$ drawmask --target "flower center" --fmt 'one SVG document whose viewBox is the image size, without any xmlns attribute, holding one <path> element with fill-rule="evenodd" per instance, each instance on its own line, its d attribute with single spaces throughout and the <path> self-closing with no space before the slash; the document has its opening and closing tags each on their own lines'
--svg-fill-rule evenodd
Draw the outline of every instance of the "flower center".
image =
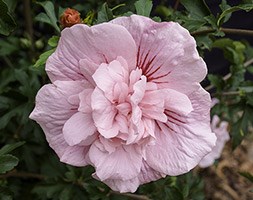
<svg viewBox="0 0 253 200">
<path fill-rule="evenodd" d="M 159 90 L 155 83 L 147 82 L 146 76 L 142 75 L 141 69 L 129 69 L 124 59 L 119 56 L 117 59 L 108 64 L 102 63 L 92 77 L 97 85 L 92 94 L 92 105 L 93 119 L 99 133 L 106 138 L 116 138 L 120 139 L 127 144 L 134 143 L 138 143 L 154 137 L 155 120 L 163 122 L 167 122 L 167 117 L 164 113 L 164 98 L 162 90 Z"/>
</svg>

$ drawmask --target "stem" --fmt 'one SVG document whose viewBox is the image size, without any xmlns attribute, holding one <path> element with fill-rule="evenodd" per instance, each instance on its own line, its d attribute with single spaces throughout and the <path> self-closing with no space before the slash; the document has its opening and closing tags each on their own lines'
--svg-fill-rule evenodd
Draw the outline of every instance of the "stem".
<svg viewBox="0 0 253 200">
<path fill-rule="evenodd" d="M 31 173 L 27 172 L 17 172 L 16 170 L 12 170 L 14 171 L 11 171 L 5 174 L 1 175 L 0 174 L 0 179 L 5 179 L 11 177 L 21 178 L 26 179 L 31 178 L 35 179 L 44 180 L 46 177 L 40 174 Z"/>
<path fill-rule="evenodd" d="M 253 63 L 253 58 L 249 60 L 244 63 L 244 67 L 246 68 L 247 67 Z M 229 73 L 227 74 L 223 77 L 224 82 L 225 81 L 228 80 L 232 75 L 233 74 Z M 214 86 L 212 85 L 208 85 L 210 86 L 205 87 L 205 90 L 210 90 L 214 88 Z"/>
<path fill-rule="evenodd" d="M 28 33 L 29 37 L 29 38 L 31 41 L 31 55 L 30 55 L 32 59 L 32 55 L 34 51 L 34 36 L 33 38 L 34 33 L 33 26 L 32 17 L 32 13 L 30 4 L 30 0 L 23 0 L 24 6 L 24 13 L 26 28 L 26 32 Z"/>
<path fill-rule="evenodd" d="M 173 8 L 175 11 L 177 10 L 180 3 L 180 0 L 176 0 L 175 4 Z"/>
<path fill-rule="evenodd" d="M 253 30 L 239 29 L 228 28 L 224 28 L 220 27 L 222 28 L 218 29 L 226 34 L 244 35 L 253 36 Z M 208 29 L 197 31 L 192 32 L 191 35 L 200 35 L 210 33 L 212 33 L 216 31 L 216 29 L 212 29 L 210 28 Z"/>
<path fill-rule="evenodd" d="M 127 197 L 132 198 L 130 199 L 141 200 L 152 200 L 150 198 L 144 195 L 140 195 L 127 193 L 121 193 L 113 191 L 110 191 L 109 196 L 111 194 L 124 196 Z"/>
</svg>

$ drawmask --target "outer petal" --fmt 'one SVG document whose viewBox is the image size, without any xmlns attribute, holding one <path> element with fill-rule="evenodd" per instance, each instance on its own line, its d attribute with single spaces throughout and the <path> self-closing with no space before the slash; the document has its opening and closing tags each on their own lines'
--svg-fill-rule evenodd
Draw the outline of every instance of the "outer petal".
<svg viewBox="0 0 253 200">
<path fill-rule="evenodd" d="M 57 80 L 78 80 L 83 79 L 82 71 L 84 71 L 80 69 L 79 61 L 83 59 L 89 60 L 90 63 L 94 63 L 98 65 L 102 63 L 108 63 L 116 59 L 117 56 L 122 56 L 132 68 L 136 66 L 136 46 L 134 41 L 131 35 L 124 27 L 117 25 L 109 23 L 105 23 L 89 27 L 83 24 L 79 24 L 71 27 L 72 28 L 66 28 L 62 31 L 60 40 L 57 48 L 55 52 L 48 58 L 46 66 L 46 70 L 51 81 L 53 82 Z M 81 63 L 82 67 L 84 63 Z M 94 66 L 93 64 L 88 66 Z"/>
<path fill-rule="evenodd" d="M 78 105 L 74 103 L 69 101 L 69 97 L 76 95 L 81 92 L 84 86 L 84 83 L 79 81 L 72 82 L 72 81 L 65 82 L 63 81 L 57 81 L 53 84 L 48 84 L 41 88 L 36 97 L 36 104 L 35 108 L 31 114 L 30 118 L 37 121 L 40 125 L 45 133 L 47 141 L 49 142 L 49 144 L 59 156 L 63 162 L 77 166 L 85 166 L 87 163 L 85 159 L 85 155 L 87 151 L 87 147 L 70 147 L 66 142 L 63 137 L 62 130 L 63 126 L 68 119 L 77 112 Z"/>
<path fill-rule="evenodd" d="M 73 146 L 78 144 L 86 140 L 89 136 L 93 135 L 96 131 L 96 127 L 95 126 L 92 118 L 91 113 L 86 114 L 84 113 L 78 112 L 75 114 L 69 119 L 67 121 L 64 125 L 63 128 L 63 134 L 64 138 L 68 144 L 68 145 Z"/>
<path fill-rule="evenodd" d="M 189 97 L 192 103 L 194 110 L 186 117 L 181 117 L 177 115 L 168 116 L 168 122 L 165 124 L 159 123 L 159 126 L 157 126 L 156 143 L 154 146 L 149 146 L 147 149 L 147 164 L 155 170 L 165 174 L 172 175 L 178 175 L 187 172 L 197 165 L 202 158 L 212 149 L 215 144 L 216 140 L 215 134 L 211 132 L 210 125 L 209 112 L 211 103 L 209 94 L 200 87 L 199 86 L 199 90 L 191 94 Z"/>
<path fill-rule="evenodd" d="M 143 73 L 147 76 L 148 80 L 158 83 L 160 88 L 170 88 L 188 94 L 192 93 L 196 88 L 194 83 L 202 81 L 206 75 L 207 69 L 204 61 L 200 58 L 196 49 L 196 44 L 194 38 L 190 35 L 188 31 L 178 24 L 173 22 L 169 22 L 157 23 L 148 18 L 136 15 L 133 15 L 129 17 L 120 17 L 110 22 L 118 25 L 119 24 L 127 28 L 135 40 L 138 49 L 137 56 L 137 66 L 142 69 Z"/>
<path fill-rule="evenodd" d="M 142 184 L 157 180 L 161 178 L 164 178 L 166 175 L 154 170 L 155 169 L 153 169 L 144 161 L 143 161 L 140 174 L 139 173 L 138 178 L 140 182 L 140 184 Z"/>
<path fill-rule="evenodd" d="M 102 181 L 105 183 L 113 190 L 115 191 L 119 191 L 120 193 L 124 193 L 129 192 L 134 193 L 137 189 L 140 184 L 140 182 L 138 178 L 136 177 L 128 180 L 114 179 L 109 179 Z M 98 179 L 99 181 L 99 178 L 94 175 L 93 177 Z"/>
<path fill-rule="evenodd" d="M 115 151 L 110 153 L 106 151 L 102 151 L 97 145 L 101 145 L 99 144 L 94 143 L 91 147 L 89 153 L 89 157 L 92 164 L 96 169 L 96 176 L 101 180 L 113 179 L 117 179 L 122 180 L 122 181 L 131 179 L 137 176 L 140 171 L 142 160 L 142 156 L 138 147 L 133 145 L 123 146 L 119 146 Z"/>
</svg>

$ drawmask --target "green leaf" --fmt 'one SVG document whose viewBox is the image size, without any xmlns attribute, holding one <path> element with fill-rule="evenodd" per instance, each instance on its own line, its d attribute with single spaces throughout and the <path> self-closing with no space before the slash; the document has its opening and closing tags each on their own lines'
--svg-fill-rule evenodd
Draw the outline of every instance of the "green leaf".
<svg viewBox="0 0 253 200">
<path fill-rule="evenodd" d="M 95 12 L 93 11 L 89 11 L 86 16 L 83 20 L 83 23 L 88 25 L 92 25 L 94 18 Z"/>
<path fill-rule="evenodd" d="M 224 57 L 229 61 L 232 63 L 237 64 L 235 65 L 243 64 L 244 60 L 245 60 L 245 56 L 244 52 L 246 48 L 246 47 L 243 43 L 239 41 L 235 41 L 231 39 L 227 38 L 221 38 L 223 39 L 218 39 L 213 43 L 213 47 L 222 49 L 224 53 Z"/>
<path fill-rule="evenodd" d="M 37 2 L 37 4 L 41 5 L 43 7 L 50 21 L 49 25 L 50 24 L 53 28 L 54 27 L 56 31 L 60 32 L 60 28 L 58 27 L 57 22 L 58 21 L 56 17 L 54 6 L 54 4 L 50 1 L 47 1 L 43 2 Z M 48 19 L 44 19 L 47 24 L 46 20 L 47 22 L 48 20 Z"/>
<path fill-rule="evenodd" d="M 48 41 L 48 45 L 52 47 L 56 47 L 60 38 L 59 36 L 52 36 Z"/>
<path fill-rule="evenodd" d="M 35 18 L 35 20 L 41 22 L 46 23 L 50 25 L 51 25 L 51 23 L 50 19 L 46 13 L 39 13 Z"/>
<path fill-rule="evenodd" d="M 194 2 L 191 0 L 182 0 L 180 1 L 182 4 L 190 14 L 192 17 L 200 20 L 207 16 L 211 15 L 211 13 L 209 9 L 204 0 L 194 0 Z"/>
<path fill-rule="evenodd" d="M 16 166 L 17 166 L 19 160 L 17 160 L 19 159 L 11 155 L 7 154 L 8 155 L 1 155 L 0 158 L 0 173 L 6 173 L 6 172 L 11 170 Z"/>
<path fill-rule="evenodd" d="M 246 178 L 251 182 L 253 183 L 253 174 L 252 174 L 248 172 L 239 172 L 240 175 Z"/>
<path fill-rule="evenodd" d="M 34 67 L 38 67 L 44 65 L 45 65 L 46 61 L 51 54 L 55 51 L 55 47 L 54 49 L 49 50 L 43 53 L 39 56 L 39 58 L 34 65 Z"/>
<path fill-rule="evenodd" d="M 215 86 L 217 89 L 217 91 L 221 91 L 223 87 L 224 83 L 223 78 L 222 80 L 222 76 L 218 75 L 209 74 L 208 77 L 209 82 L 210 80 L 211 85 Z"/>
<path fill-rule="evenodd" d="M 19 142 L 12 144 L 8 144 L 4 146 L 0 149 L 0 156 L 1 156 L 8 153 L 21 146 L 25 144 L 25 142 Z"/>
<path fill-rule="evenodd" d="M 139 0 L 134 3 L 137 14 L 140 15 L 144 16 L 149 17 L 151 12 L 152 8 L 153 5 L 151 0 Z"/>
<path fill-rule="evenodd" d="M 34 193 L 38 195 L 39 196 L 43 196 L 49 198 L 53 198 L 55 196 L 59 196 L 59 193 L 64 190 L 64 189 L 66 185 L 66 184 L 57 183 L 57 184 L 48 185 L 44 185 L 36 186 L 32 191 L 32 193 Z"/>
<path fill-rule="evenodd" d="M 250 120 L 252 120 L 253 118 L 252 113 L 253 115 L 253 108 L 250 106 L 245 106 L 242 117 L 235 123 L 232 126 L 231 134 L 232 136 L 232 146 L 234 150 L 239 144 L 240 144 L 243 139 L 249 132 L 248 128 Z"/>
<path fill-rule="evenodd" d="M 2 187 L 2 185 L 0 185 L 0 199 L 3 200 L 12 200 L 13 198 L 12 199 L 13 194 L 10 189 L 11 188 L 6 187 Z"/>
<path fill-rule="evenodd" d="M 231 7 L 229 4 L 228 5 L 226 0 L 222 0 L 221 4 L 219 6 L 221 9 L 223 13 L 225 10 L 232 8 Z M 228 21 L 232 14 L 233 13 L 229 13 L 224 17 L 223 22 L 224 23 Z"/>
<path fill-rule="evenodd" d="M 253 66 L 249 66 L 248 68 L 247 66 L 247 71 L 252 74 L 253 74 Z"/>
<path fill-rule="evenodd" d="M 218 28 L 219 27 L 225 22 L 226 16 L 231 14 L 232 13 L 236 11 L 242 10 L 246 10 L 244 11 L 248 12 L 253 9 L 253 4 L 243 4 L 241 5 L 240 5 L 228 8 L 222 12 L 217 21 Z"/>
<path fill-rule="evenodd" d="M 99 12 L 98 11 L 97 23 L 100 23 L 109 21 L 113 19 L 113 14 L 111 9 L 109 8 L 107 3 L 104 3 L 101 8 Z"/>
<path fill-rule="evenodd" d="M 0 34 L 7 36 L 15 29 L 16 25 L 16 24 L 12 16 L 10 15 L 9 10 L 10 10 L 4 0 L 0 0 L 0 14 L 1 12 L 0 19 Z"/>
</svg>

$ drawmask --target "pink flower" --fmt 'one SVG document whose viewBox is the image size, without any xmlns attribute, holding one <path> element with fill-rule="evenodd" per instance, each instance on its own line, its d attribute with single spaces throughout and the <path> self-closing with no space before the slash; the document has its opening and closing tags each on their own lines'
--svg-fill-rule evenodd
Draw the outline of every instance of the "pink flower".
<svg viewBox="0 0 253 200">
<path fill-rule="evenodd" d="M 216 115 L 214 115 L 211 122 L 211 128 L 212 130 L 215 134 L 217 138 L 216 143 L 216 144 L 210 153 L 209 153 L 200 161 L 199 165 L 201 168 L 205 168 L 210 166 L 214 163 L 216 159 L 220 158 L 220 156 L 224 147 L 226 143 L 230 138 L 228 131 L 228 122 L 224 121 L 220 121 L 220 118 Z M 215 104 L 219 103 L 219 100 L 217 99 L 212 99 L 212 108 Z"/>
<path fill-rule="evenodd" d="M 110 22 L 89 27 L 83 24 L 79 24 L 63 30 L 57 49 L 49 58 L 46 65 L 46 71 L 52 83 L 44 86 L 37 94 L 35 108 L 30 117 L 38 122 L 44 131 L 49 144 L 55 151 L 63 162 L 76 166 L 92 165 L 95 169 L 94 177 L 104 182 L 114 190 L 122 192 L 134 192 L 140 184 L 156 180 L 167 175 L 179 175 L 187 172 L 197 165 L 202 158 L 211 150 L 215 143 L 217 137 L 211 131 L 209 114 L 211 101 L 208 93 L 198 84 L 206 76 L 207 70 L 204 61 L 199 57 L 194 39 L 190 36 L 189 32 L 177 23 L 171 22 L 157 23 L 146 17 L 133 15 L 129 17 L 120 17 Z"/>
</svg>

